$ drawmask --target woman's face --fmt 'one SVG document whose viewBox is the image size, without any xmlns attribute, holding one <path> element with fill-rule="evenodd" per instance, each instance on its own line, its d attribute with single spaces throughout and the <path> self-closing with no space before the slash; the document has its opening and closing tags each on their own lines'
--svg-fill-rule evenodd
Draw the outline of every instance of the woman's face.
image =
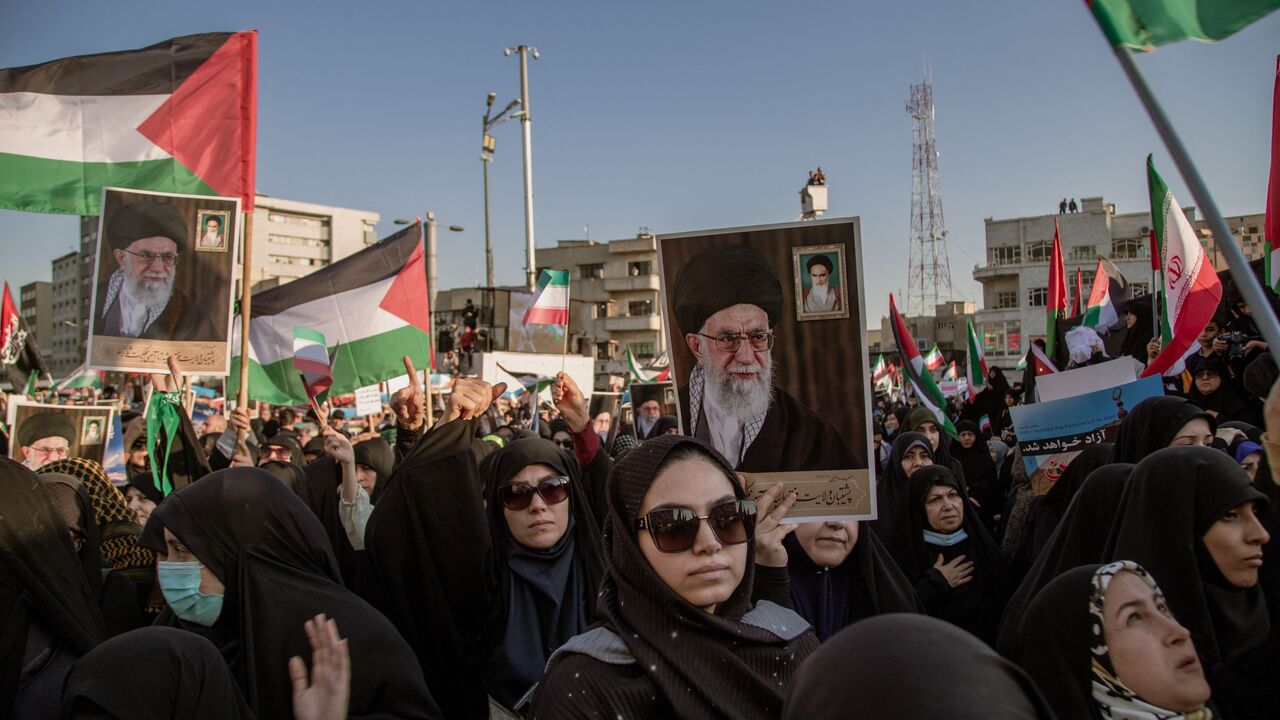
<svg viewBox="0 0 1280 720">
<path fill-rule="evenodd" d="M 926 421 L 922 423 L 916 428 L 916 432 L 923 434 L 929 440 L 932 450 L 936 452 L 939 446 L 940 438 L 940 431 L 935 423 Z"/>
<path fill-rule="evenodd" d="M 126 488 L 125 495 L 127 502 L 127 507 L 135 514 L 138 524 L 144 526 L 149 518 L 150 514 L 154 511 L 156 504 L 145 496 L 141 491 L 131 486 Z"/>
<path fill-rule="evenodd" d="M 1188 630 L 1179 624 L 1164 603 L 1142 579 L 1132 572 L 1122 570 L 1108 584 L 1104 605 L 1104 634 L 1112 665 L 1118 678 L 1140 698 L 1153 705 L 1185 714 L 1199 708 L 1210 698 L 1210 691 Z"/>
<path fill-rule="evenodd" d="M 1221 376 L 1216 372 L 1208 370 L 1204 370 L 1195 374 L 1195 384 L 1200 393 L 1206 395 L 1212 394 L 1218 390 L 1222 382 Z"/>
<path fill-rule="evenodd" d="M 1134 314 L 1126 312 L 1124 316 L 1126 328 L 1131 328 L 1136 324 L 1138 317 Z"/>
<path fill-rule="evenodd" d="M 572 437 L 568 431 L 558 430 L 552 435 L 552 442 L 561 447 L 568 450 L 573 450 L 573 444 Z"/>
<path fill-rule="evenodd" d="M 1254 452 L 1248 455 L 1241 461 L 1240 465 L 1252 481 L 1256 479 L 1256 475 L 1261 463 L 1262 457 L 1261 453 Z"/>
<path fill-rule="evenodd" d="M 174 535 L 166 528 L 164 534 L 167 552 L 158 555 L 158 560 L 172 562 L 201 562 L 201 580 L 199 588 L 199 592 L 206 595 L 221 595 L 225 593 L 225 587 L 222 581 Z"/>
<path fill-rule="evenodd" d="M 534 492 L 529 506 L 521 510 L 510 510 L 503 506 L 503 513 L 512 537 L 523 547 L 540 550 L 549 549 L 561 539 L 568 527 L 570 509 L 569 500 L 549 505 L 538 493 Z M 560 477 L 560 472 L 545 464 L 531 464 L 511 479 L 513 484 L 524 483 L 536 488 L 543 480 Z"/>
<path fill-rule="evenodd" d="M 804 551 L 814 563 L 824 568 L 833 568 L 841 565 L 857 544 L 859 532 L 859 524 L 854 520 L 844 522 L 824 522 L 802 523 L 796 526 L 795 536 Z"/>
<path fill-rule="evenodd" d="M 968 431 L 961 431 L 959 434 L 959 440 L 962 447 L 966 449 L 972 448 L 977 439 L 977 435 L 975 433 Z"/>
<path fill-rule="evenodd" d="M 363 464 L 357 464 L 356 469 L 356 477 L 358 485 L 364 489 L 371 497 L 377 484 L 377 472 L 372 468 Z"/>
<path fill-rule="evenodd" d="M 909 449 L 904 455 L 901 461 L 901 467 L 908 478 L 917 470 L 933 464 L 933 460 L 927 450 L 921 446 L 916 446 Z"/>
<path fill-rule="evenodd" d="M 723 545 L 706 521 L 701 520 L 694 545 L 687 551 L 673 553 L 662 552 L 657 548 L 648 532 L 643 530 L 637 532 L 637 541 L 643 555 L 658 576 L 678 595 L 687 602 L 708 612 L 714 612 L 716 606 L 728 599 L 740 583 L 745 572 L 749 543 Z M 639 517 L 661 507 L 683 507 L 692 509 L 696 515 L 705 516 L 713 507 L 735 499 L 734 488 L 722 469 L 709 460 L 701 458 L 672 461 L 658 475 L 642 499 Z"/>
<path fill-rule="evenodd" d="M 1203 536 L 1204 545 L 1222 574 L 1236 588 L 1253 588 L 1258 582 L 1259 570 L 1263 563 L 1262 546 L 1270 540 L 1269 535 L 1259 520 L 1254 502 L 1247 502 L 1229 511 L 1216 521 Z"/>
<path fill-rule="evenodd" d="M 946 534 L 952 533 L 959 529 L 963 523 L 964 513 L 963 501 L 960 494 L 956 488 L 949 485 L 942 484 L 932 486 L 928 491 L 925 498 L 925 513 L 931 529 L 935 532 Z"/>
<path fill-rule="evenodd" d="M 1200 445 L 1209 446 L 1213 441 L 1213 435 L 1208 421 L 1203 418 L 1193 418 L 1182 427 L 1167 446 L 1171 447 Z"/>
<path fill-rule="evenodd" d="M 897 415 L 890 413 L 885 416 L 884 424 L 885 428 L 891 433 L 898 430 L 899 426 Z"/>
</svg>

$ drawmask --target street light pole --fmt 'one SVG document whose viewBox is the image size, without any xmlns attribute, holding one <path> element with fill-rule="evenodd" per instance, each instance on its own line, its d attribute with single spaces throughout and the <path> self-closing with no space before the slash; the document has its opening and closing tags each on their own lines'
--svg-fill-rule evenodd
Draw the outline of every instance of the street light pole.
<svg viewBox="0 0 1280 720">
<path fill-rule="evenodd" d="M 489 134 L 490 129 L 510 118 L 506 115 L 522 102 L 518 99 L 512 101 L 495 117 L 489 117 L 497 94 L 492 92 L 487 95 L 486 110 L 482 124 L 482 159 L 484 182 L 485 253 L 486 273 L 486 287 L 491 289 L 495 286 L 490 222 L 488 168 L 496 146 L 496 139 Z"/>
<path fill-rule="evenodd" d="M 518 53 L 520 58 L 521 99 L 522 109 L 519 113 L 522 125 L 524 164 L 524 191 L 527 268 L 526 266 L 527 287 L 533 291 L 536 281 L 535 245 L 531 156 L 531 121 L 528 88 L 528 58 L 531 53 L 534 60 L 539 58 L 538 49 L 523 45 L 513 48 L 506 48 L 503 53 L 508 56 L 513 52 Z"/>
</svg>

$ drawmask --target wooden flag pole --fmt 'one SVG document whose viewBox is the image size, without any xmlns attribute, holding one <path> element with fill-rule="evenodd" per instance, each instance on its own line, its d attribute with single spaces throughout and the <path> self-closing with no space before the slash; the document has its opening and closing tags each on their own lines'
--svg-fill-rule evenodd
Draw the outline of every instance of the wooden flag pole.
<svg viewBox="0 0 1280 720">
<path fill-rule="evenodd" d="M 249 400 L 248 382 L 249 368 L 251 301 L 251 279 L 253 212 L 245 213 L 243 244 L 240 308 L 241 318 L 241 331 L 239 381 L 237 400 L 237 407 L 246 408 Z M 244 440 L 243 430 L 238 439 Z"/>
<path fill-rule="evenodd" d="M 562 354 L 562 366 L 561 373 L 565 372 L 567 360 L 567 350 L 569 339 L 571 320 L 571 306 L 570 291 L 571 283 L 566 284 L 566 320 L 564 334 L 564 338 Z"/>
<path fill-rule="evenodd" d="M 327 417 L 321 410 L 314 397 L 307 391 L 307 396 L 311 407 L 315 413 L 322 430 L 330 429 L 327 421 Z"/>
</svg>

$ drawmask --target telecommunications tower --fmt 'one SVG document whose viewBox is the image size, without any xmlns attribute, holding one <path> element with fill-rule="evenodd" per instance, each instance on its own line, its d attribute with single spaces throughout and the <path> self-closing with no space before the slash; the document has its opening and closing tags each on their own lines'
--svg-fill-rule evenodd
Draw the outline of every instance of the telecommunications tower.
<svg viewBox="0 0 1280 720">
<path fill-rule="evenodd" d="M 913 315 L 933 315 L 936 304 L 950 300 L 952 296 L 947 238 L 940 187 L 935 130 L 935 114 L 931 84 L 927 77 L 923 83 L 911 86 L 906 108 L 913 121 L 913 172 L 907 303 L 907 313 Z"/>
</svg>

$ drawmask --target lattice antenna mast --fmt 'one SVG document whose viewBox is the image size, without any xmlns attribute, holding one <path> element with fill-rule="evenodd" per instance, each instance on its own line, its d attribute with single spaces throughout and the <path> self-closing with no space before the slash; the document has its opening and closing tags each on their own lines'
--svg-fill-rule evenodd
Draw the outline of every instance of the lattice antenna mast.
<svg viewBox="0 0 1280 720">
<path fill-rule="evenodd" d="M 947 238 L 939 179 L 932 86 L 927 78 L 920 84 L 911 86 L 906 111 L 913 119 L 913 178 L 907 303 L 908 314 L 932 315 L 936 304 L 950 300 L 952 296 Z"/>
</svg>

